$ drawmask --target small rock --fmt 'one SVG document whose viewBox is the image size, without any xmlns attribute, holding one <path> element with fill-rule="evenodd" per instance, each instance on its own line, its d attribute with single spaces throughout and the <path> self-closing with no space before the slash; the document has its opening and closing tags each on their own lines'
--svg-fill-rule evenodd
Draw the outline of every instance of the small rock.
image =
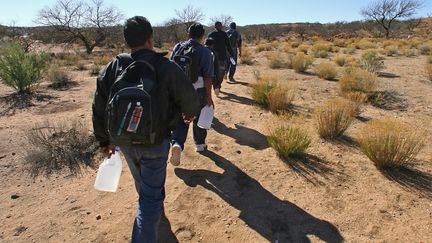
<svg viewBox="0 0 432 243">
<path fill-rule="evenodd" d="M 99 214 L 97 217 L 96 215 L 96 220 L 100 220 L 101 218 L 101 216 Z"/>
<path fill-rule="evenodd" d="M 86 212 L 87 215 L 90 215 L 92 213 L 90 212 Z"/>
<path fill-rule="evenodd" d="M 19 198 L 21 196 L 19 196 L 15 194 L 13 195 L 11 195 L 11 199 L 13 199 L 14 200 Z"/>
<path fill-rule="evenodd" d="M 7 155 L 2 155 L 1 157 L 0 155 L 0 160 L 7 157 L 5 156 Z"/>
<path fill-rule="evenodd" d="M 240 154 L 243 153 L 239 150 L 236 151 L 237 154 Z"/>
<path fill-rule="evenodd" d="M 14 152 L 13 151 L 12 156 L 15 156 L 17 154 Z"/>
</svg>

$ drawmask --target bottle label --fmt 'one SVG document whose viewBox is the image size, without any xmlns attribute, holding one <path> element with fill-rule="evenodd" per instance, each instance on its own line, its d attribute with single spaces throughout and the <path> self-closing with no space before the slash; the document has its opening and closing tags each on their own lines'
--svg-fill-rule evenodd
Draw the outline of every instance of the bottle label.
<svg viewBox="0 0 432 243">
<path fill-rule="evenodd" d="M 137 131 L 138 126 L 140 122 L 143 110 L 143 107 L 139 105 L 137 105 L 134 110 L 127 129 L 128 132 L 136 133 Z"/>
</svg>

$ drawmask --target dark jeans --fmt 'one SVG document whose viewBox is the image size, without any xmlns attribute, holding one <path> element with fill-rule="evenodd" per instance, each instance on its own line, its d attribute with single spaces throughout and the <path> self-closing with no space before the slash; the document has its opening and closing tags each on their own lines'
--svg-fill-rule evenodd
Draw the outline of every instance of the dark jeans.
<svg viewBox="0 0 432 243">
<path fill-rule="evenodd" d="M 236 71 L 237 64 L 238 58 L 238 52 L 236 47 L 234 50 L 233 48 L 234 53 L 234 57 L 233 57 L 236 63 L 236 65 L 233 65 L 230 60 L 230 58 L 228 55 L 226 62 L 226 72 L 228 73 L 228 77 L 232 79 L 233 78 Z"/>
<path fill-rule="evenodd" d="M 218 68 L 219 76 L 218 74 L 216 82 L 214 82 L 214 89 L 221 88 L 221 85 L 225 74 L 226 62 L 225 58 L 224 60 L 219 59 L 218 61 L 219 65 L 219 70 Z"/>
<path fill-rule="evenodd" d="M 189 124 L 186 124 L 182 118 L 180 118 L 175 129 L 172 134 L 172 139 L 171 143 L 172 145 L 177 144 L 184 150 L 184 144 L 185 144 L 189 128 Z M 193 122 L 193 135 L 194 141 L 196 145 L 201 144 L 205 144 L 205 140 L 207 135 L 207 130 L 201 128 L 197 126 L 199 115 L 198 116 Z M 206 104 L 207 106 L 207 97 L 206 92 L 204 88 L 202 88 L 197 90 L 200 102 L 200 108 L 203 108 Z"/>
<path fill-rule="evenodd" d="M 166 177 L 166 169 L 169 150 L 170 147 L 168 138 L 162 144 L 152 147 L 144 147 L 136 145 L 128 147 L 122 147 L 121 150 L 127 162 L 135 182 L 135 186 L 139 196 L 138 207 L 132 233 L 132 243 L 156 243 L 158 238 L 157 233 L 162 212 L 163 212 L 163 203 L 165 196 L 164 186 Z"/>
</svg>

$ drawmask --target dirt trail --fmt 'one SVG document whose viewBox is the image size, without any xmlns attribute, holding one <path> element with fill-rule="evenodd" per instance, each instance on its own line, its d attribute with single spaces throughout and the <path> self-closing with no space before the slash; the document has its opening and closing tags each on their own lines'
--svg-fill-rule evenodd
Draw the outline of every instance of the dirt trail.
<svg viewBox="0 0 432 243">
<path fill-rule="evenodd" d="M 391 181 L 375 169 L 371 162 L 359 152 L 355 145 L 348 143 L 330 143 L 317 138 L 311 113 L 315 105 L 326 99 L 337 95 L 337 82 L 319 80 L 316 76 L 295 74 L 292 70 L 274 71 L 290 77 L 297 84 L 298 94 L 294 102 L 296 111 L 305 117 L 305 128 L 310 130 L 313 135 L 313 143 L 306 161 L 292 161 L 288 165 L 279 159 L 275 153 L 268 145 L 264 133 L 272 115 L 252 105 L 247 84 L 251 82 L 253 69 L 265 69 L 265 60 L 259 55 L 257 66 L 240 66 L 237 76 L 239 82 L 230 84 L 224 83 L 221 98 L 216 98 L 216 117 L 213 128 L 208 135 L 209 151 L 199 155 L 194 151 L 192 137 L 188 138 L 186 150 L 179 168 L 169 165 L 166 186 L 165 216 L 161 222 L 160 242 L 339 242 L 343 239 L 348 242 L 428 242 L 432 237 L 432 205 L 429 197 L 419 192 L 415 179 L 426 182 L 424 189 L 430 189 L 432 170 L 430 164 L 431 144 L 419 157 L 420 172 L 412 176 L 404 174 L 412 183 L 407 185 L 407 180 Z M 74 72 L 79 86 L 69 91 L 57 92 L 47 91 L 51 98 L 25 110 L 17 110 L 15 115 L 0 115 L 0 182 L 2 186 L 0 200 L 0 242 L 128 242 L 130 236 L 137 200 L 131 176 L 125 164 L 118 193 L 104 193 L 95 191 L 93 187 L 96 171 L 90 170 L 78 178 L 59 176 L 33 181 L 21 171 L 25 153 L 22 149 L 26 142 L 23 135 L 33 122 L 47 119 L 67 119 L 81 116 L 90 120 L 91 96 L 94 90 L 94 79 L 83 73 Z M 421 63 L 420 58 L 405 60 L 390 59 L 389 71 L 398 73 L 401 77 L 393 79 L 385 79 L 382 86 L 398 90 L 411 103 L 408 111 L 387 111 L 369 106 L 364 109 L 362 117 L 371 119 L 387 115 L 427 122 L 431 115 L 431 85 L 424 82 L 419 70 L 406 68 L 404 72 L 399 67 Z M 10 89 L 0 85 L 2 96 L 11 93 Z M 349 134 L 363 122 L 356 121 Z"/>
</svg>

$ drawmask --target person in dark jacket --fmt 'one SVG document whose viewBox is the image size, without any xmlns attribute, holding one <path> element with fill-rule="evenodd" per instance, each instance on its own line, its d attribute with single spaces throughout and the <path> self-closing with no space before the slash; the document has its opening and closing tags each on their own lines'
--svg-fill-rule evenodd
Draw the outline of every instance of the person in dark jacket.
<svg viewBox="0 0 432 243">
<path fill-rule="evenodd" d="M 242 52 L 242 48 L 241 50 L 242 43 L 242 39 L 241 35 L 236 29 L 237 27 L 235 22 L 233 22 L 229 25 L 230 29 L 226 32 L 229 38 L 232 49 L 233 49 L 234 55 L 232 56 L 234 60 L 234 64 L 229 60 L 227 58 L 227 63 L 226 72 L 228 75 L 228 79 L 233 82 L 235 82 L 234 76 L 235 74 L 237 65 L 238 57 L 239 55 L 241 58 Z"/>
<path fill-rule="evenodd" d="M 205 42 L 205 46 L 210 50 L 213 56 L 214 68 L 214 75 L 215 75 L 212 80 L 213 82 L 213 88 L 215 92 L 216 96 L 219 96 L 219 92 L 221 87 L 221 85 L 219 82 L 219 75 L 220 75 L 218 70 L 219 68 L 218 58 L 216 53 L 214 50 L 214 40 L 211 38 L 207 38 Z"/>
<path fill-rule="evenodd" d="M 142 243 L 146 242 L 157 243 L 157 232 L 163 208 L 163 203 L 165 196 L 164 188 L 166 173 L 167 160 L 170 147 L 169 137 L 182 112 L 185 120 L 190 120 L 198 114 L 200 110 L 199 101 L 194 88 L 188 78 L 178 66 L 164 57 L 165 53 L 156 53 L 153 49 L 153 30 L 151 24 L 145 17 L 136 16 L 127 20 L 124 27 L 124 38 L 131 51 L 132 60 L 123 58 L 126 54 L 119 55 L 102 70 L 97 79 L 97 85 L 92 107 L 93 113 L 93 127 L 95 136 L 101 147 L 101 152 L 107 157 L 113 152 L 114 144 L 111 144 L 105 121 L 105 113 L 112 85 L 121 72 L 134 60 L 145 60 L 153 64 L 157 75 L 157 92 L 152 98 L 152 102 L 157 102 L 159 109 L 157 129 L 158 133 L 156 136 L 161 137 L 162 143 L 150 146 L 134 145 L 120 147 L 135 181 L 135 185 L 139 196 L 139 203 L 132 233 L 132 243 Z"/>
<path fill-rule="evenodd" d="M 209 33 L 208 37 L 214 39 L 214 49 L 218 57 L 219 69 L 218 83 L 222 84 L 224 73 L 225 75 L 225 70 L 226 66 L 227 58 L 232 57 L 234 56 L 234 53 L 231 47 L 229 39 L 227 34 L 224 30 L 223 32 L 223 27 L 221 22 L 217 21 L 215 24 L 215 30 L 210 33 Z M 220 87 L 219 88 L 215 93 L 219 93 Z M 227 51 L 230 56 L 228 57 L 227 55 Z"/>
</svg>

